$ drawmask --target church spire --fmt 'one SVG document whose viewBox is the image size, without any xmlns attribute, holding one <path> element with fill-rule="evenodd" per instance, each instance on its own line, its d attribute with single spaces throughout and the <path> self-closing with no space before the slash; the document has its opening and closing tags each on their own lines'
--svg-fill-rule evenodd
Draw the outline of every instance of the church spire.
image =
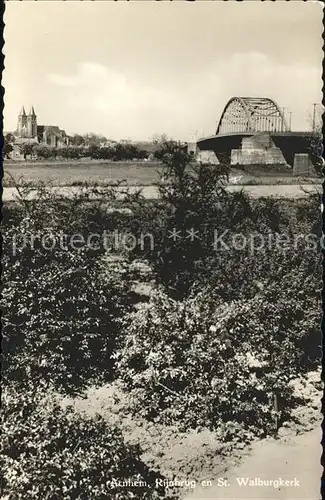
<svg viewBox="0 0 325 500">
<path fill-rule="evenodd" d="M 19 117 L 20 116 L 26 116 L 26 114 L 24 106 L 22 106 L 20 113 Z"/>
<path fill-rule="evenodd" d="M 29 116 L 31 116 L 35 117 L 36 116 L 35 111 L 33 106 L 32 106 L 29 113 Z"/>
</svg>

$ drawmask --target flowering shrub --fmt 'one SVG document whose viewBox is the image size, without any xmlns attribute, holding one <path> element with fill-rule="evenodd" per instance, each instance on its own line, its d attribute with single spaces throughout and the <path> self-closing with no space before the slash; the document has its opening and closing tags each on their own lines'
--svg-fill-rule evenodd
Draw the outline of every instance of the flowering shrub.
<svg viewBox="0 0 325 500">
<path fill-rule="evenodd" d="M 204 291 L 182 302 L 175 301 L 160 292 L 148 303 L 130 315 L 126 328 L 127 333 L 124 347 L 116 355 L 117 369 L 128 390 L 132 390 L 135 402 L 135 410 L 144 414 L 147 418 L 172 423 L 178 422 L 185 427 L 206 426 L 216 428 L 225 422 L 233 421 L 256 433 L 266 433 L 274 430 L 276 416 L 279 422 L 285 418 L 293 401 L 292 391 L 288 385 L 289 380 L 303 371 L 319 364 L 319 327 L 320 315 L 317 309 L 317 295 L 308 289 L 308 280 L 305 276 L 305 290 L 301 292 L 299 280 L 292 282 L 295 277 L 293 273 L 283 278 L 281 289 L 276 283 L 263 289 L 250 300 L 223 303 L 218 296 L 209 291 Z M 278 408 L 273 404 L 276 397 Z"/>
<path fill-rule="evenodd" d="M 33 220 L 25 218 L 19 224 L 5 229 L 4 235 L 3 282 L 3 332 L 4 338 L 3 349 L 5 357 L 4 366 L 4 376 L 10 379 L 18 380 L 23 384 L 25 379 L 46 380 L 57 388 L 72 391 L 83 387 L 87 381 L 109 379 L 112 375 L 112 363 L 110 357 L 115 348 L 120 336 L 120 318 L 131 306 L 134 300 L 127 277 L 106 267 L 101 258 L 92 249 L 85 247 L 74 250 L 65 250 L 56 244 L 53 249 L 45 249 L 36 238 L 33 249 L 28 244 L 19 246 L 14 254 L 10 246 L 13 235 L 18 234 L 28 240 L 36 235 Z M 53 228 L 53 237 L 57 235 Z"/>
<path fill-rule="evenodd" d="M 63 409 L 54 399 L 31 391 L 16 393 L 14 386 L 6 387 L 3 394 L 2 415 L 3 419 L 2 438 L 1 468 L 3 476 L 2 485 L 2 498 L 29 499 L 38 499 L 77 498 L 81 500 L 87 500 L 92 498 L 118 500 L 138 499 L 143 500 L 157 500 L 161 498 L 173 498 L 165 495 L 164 488 L 156 485 L 156 479 L 162 478 L 159 474 L 151 472 L 139 458 L 141 450 L 136 446 L 127 446 L 118 427 L 106 423 L 100 416 L 90 417 L 77 413 L 70 407 Z"/>
</svg>

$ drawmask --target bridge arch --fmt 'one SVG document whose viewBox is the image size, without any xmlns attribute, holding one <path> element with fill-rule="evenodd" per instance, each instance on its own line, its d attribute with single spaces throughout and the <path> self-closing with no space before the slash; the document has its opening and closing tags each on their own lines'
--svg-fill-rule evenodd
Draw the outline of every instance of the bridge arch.
<svg viewBox="0 0 325 500">
<path fill-rule="evenodd" d="M 216 135 L 233 133 L 250 132 L 254 133 L 259 132 L 281 132 L 288 131 L 289 129 L 283 113 L 275 101 L 269 98 L 243 97 L 232 97 L 228 102 L 225 107 L 222 114 L 217 128 Z"/>
</svg>

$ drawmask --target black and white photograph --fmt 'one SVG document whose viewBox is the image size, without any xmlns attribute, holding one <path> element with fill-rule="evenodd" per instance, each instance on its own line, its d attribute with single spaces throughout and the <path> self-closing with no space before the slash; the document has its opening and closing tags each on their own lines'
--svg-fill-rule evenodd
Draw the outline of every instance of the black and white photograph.
<svg viewBox="0 0 325 500">
<path fill-rule="evenodd" d="M 25 0 L 4 2 L 2 83 L 3 95 L 2 174 L 2 375 L 1 500 L 321 500 L 324 488 L 322 450 L 322 310 L 323 194 L 322 119 L 323 3 L 316 1 L 123 1 Z"/>
</svg>

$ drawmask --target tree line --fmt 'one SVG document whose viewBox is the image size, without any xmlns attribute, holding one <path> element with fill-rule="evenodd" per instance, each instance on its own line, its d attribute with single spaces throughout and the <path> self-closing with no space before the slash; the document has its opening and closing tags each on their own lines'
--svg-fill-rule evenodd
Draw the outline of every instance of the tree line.
<svg viewBox="0 0 325 500">
<path fill-rule="evenodd" d="M 69 145 L 61 147 L 54 147 L 41 143 L 37 143 L 23 142 L 20 146 L 20 150 L 25 160 L 29 156 L 33 156 L 39 159 L 54 159 L 58 158 L 72 160 L 87 158 L 116 161 L 137 160 L 144 160 L 149 158 L 150 152 L 136 145 L 129 143 L 121 143 L 109 141 L 104 137 L 93 134 L 87 134 L 83 136 L 77 134 L 69 138 Z M 13 134 L 9 133 L 4 136 L 3 148 L 2 149 L 4 158 L 10 158 L 10 153 L 14 150 L 13 146 L 15 139 Z"/>
</svg>

